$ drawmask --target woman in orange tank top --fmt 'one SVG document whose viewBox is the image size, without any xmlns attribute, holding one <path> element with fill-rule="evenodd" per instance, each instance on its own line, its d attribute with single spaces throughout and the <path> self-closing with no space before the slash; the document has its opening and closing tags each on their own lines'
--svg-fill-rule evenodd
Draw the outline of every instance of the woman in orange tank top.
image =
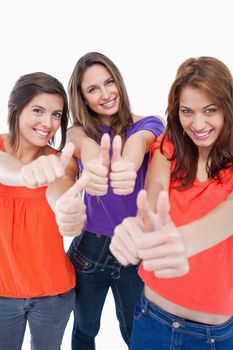
<svg viewBox="0 0 233 350">
<path fill-rule="evenodd" d="M 88 179 L 82 178 L 75 182 L 78 173 L 76 163 L 73 157 L 73 145 L 69 144 L 60 152 L 65 143 L 65 138 L 68 121 L 68 105 L 66 93 L 61 83 L 53 77 L 47 74 L 39 72 L 21 76 L 16 83 L 10 95 L 8 106 L 8 114 L 9 134 L 0 135 L 0 241 L 0 349 L 6 350 L 21 349 L 26 325 L 28 321 L 31 334 L 31 347 L 36 350 L 45 349 L 56 350 L 60 348 L 64 331 L 73 307 L 74 297 L 75 275 L 73 267 L 64 251 L 62 235 L 74 236 L 80 234 L 86 217 L 85 212 L 85 207 L 78 195 L 85 185 Z M 61 141 L 58 152 L 51 147 L 53 143 L 56 131 L 61 128 Z"/>
<path fill-rule="evenodd" d="M 167 126 L 164 135 L 152 147 L 153 156 L 148 171 L 146 182 L 146 188 L 148 192 L 148 201 L 144 191 L 138 195 L 138 210 L 139 214 L 137 218 L 129 218 L 116 228 L 116 234 L 112 241 L 111 250 L 122 264 L 135 263 L 142 259 L 139 274 L 145 284 L 144 292 L 136 309 L 131 342 L 132 350 L 173 349 L 192 350 L 190 349 L 206 350 L 210 349 L 229 350 L 233 348 L 233 282 L 232 275 L 233 253 L 232 220 L 229 202 L 232 206 L 233 175 L 233 81 L 231 73 L 224 63 L 212 57 L 189 58 L 179 67 L 176 78 L 171 87 L 168 99 Z M 155 209 L 157 196 L 161 189 L 168 190 L 171 208 L 170 213 L 167 192 L 161 192 L 158 198 L 157 215 L 152 212 L 148 205 Z M 207 221 L 209 227 L 205 233 L 201 225 L 207 226 Z M 203 217 L 211 211 L 208 218 Z M 225 206 L 226 214 L 221 211 Z"/>
</svg>

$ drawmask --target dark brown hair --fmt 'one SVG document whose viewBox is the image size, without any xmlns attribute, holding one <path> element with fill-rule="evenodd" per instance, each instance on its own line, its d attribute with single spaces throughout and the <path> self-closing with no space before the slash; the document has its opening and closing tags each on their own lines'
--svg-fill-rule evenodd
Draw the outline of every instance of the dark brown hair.
<svg viewBox="0 0 233 350">
<path fill-rule="evenodd" d="M 220 180 L 219 171 L 228 167 L 233 164 L 233 155 L 232 151 L 233 141 L 233 82 L 232 75 L 226 65 L 216 58 L 203 56 L 198 58 L 191 58 L 182 63 L 178 69 L 176 77 L 170 89 L 168 98 L 167 119 L 167 125 L 164 137 L 167 136 L 174 146 L 174 152 L 172 158 L 176 160 L 176 165 L 171 175 L 171 180 L 181 180 L 182 185 L 177 188 L 184 189 L 190 186 L 196 177 L 198 160 L 198 148 L 187 135 L 183 135 L 183 130 L 179 118 L 179 102 L 182 89 L 186 86 L 189 86 L 201 89 L 211 96 L 218 106 L 223 110 L 224 118 L 224 123 L 223 128 L 212 148 L 209 154 L 206 166 L 209 178 L 216 178 Z M 163 149 L 163 140 L 161 146 L 161 152 Z"/>
<path fill-rule="evenodd" d="M 102 135 L 102 128 L 98 116 L 85 102 L 81 89 L 82 78 L 86 70 L 93 65 L 98 64 L 105 67 L 114 80 L 119 92 L 120 98 L 120 104 L 118 113 L 112 119 L 110 127 L 113 133 L 113 135 L 118 134 L 125 140 L 125 135 L 129 125 L 133 123 L 132 114 L 130 110 L 130 105 L 128 96 L 123 79 L 118 69 L 115 65 L 109 58 L 102 54 L 97 52 L 90 52 L 81 57 L 76 64 L 69 81 L 68 90 L 70 107 L 73 124 L 76 125 L 82 126 L 88 136 L 92 138 L 98 142 Z"/>
<path fill-rule="evenodd" d="M 64 147 L 66 139 L 66 132 L 69 118 L 68 107 L 68 101 L 66 93 L 63 86 L 57 79 L 52 76 L 45 73 L 40 72 L 36 72 L 21 76 L 16 82 L 11 92 L 8 103 L 8 121 L 10 136 L 10 142 L 12 146 L 17 148 L 19 144 L 19 120 L 20 114 L 24 107 L 36 96 L 42 93 L 55 94 L 60 95 L 63 99 L 64 103 L 62 116 L 61 121 L 61 141 L 58 149 L 60 150 Z M 54 144 L 54 136 L 49 142 L 50 144 Z"/>
</svg>

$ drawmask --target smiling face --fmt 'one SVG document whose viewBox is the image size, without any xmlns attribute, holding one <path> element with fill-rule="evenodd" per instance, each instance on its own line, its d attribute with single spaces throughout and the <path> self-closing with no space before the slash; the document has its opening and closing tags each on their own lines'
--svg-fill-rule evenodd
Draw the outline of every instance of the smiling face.
<svg viewBox="0 0 233 350">
<path fill-rule="evenodd" d="M 109 125 L 111 120 L 110 118 L 117 113 L 119 109 L 120 99 L 119 91 L 113 78 L 106 68 L 102 65 L 98 64 L 94 64 L 86 70 L 83 76 L 81 86 L 82 93 L 84 97 L 86 104 L 98 115 L 103 124 Z"/>
<path fill-rule="evenodd" d="M 30 101 L 23 109 L 19 116 L 19 140 L 20 144 L 28 144 L 41 147 L 46 146 L 48 142 L 54 135 L 61 125 L 61 121 L 64 103 L 63 99 L 60 95 L 56 94 L 40 93 L 30 100 Z"/>
<path fill-rule="evenodd" d="M 224 120 L 224 115 L 223 111 L 219 105 L 202 89 L 189 86 L 185 86 L 182 90 L 180 95 L 179 106 L 179 119 L 184 131 L 191 139 L 198 148 L 200 153 L 202 151 L 209 152 L 220 134 L 223 128 Z"/>
</svg>

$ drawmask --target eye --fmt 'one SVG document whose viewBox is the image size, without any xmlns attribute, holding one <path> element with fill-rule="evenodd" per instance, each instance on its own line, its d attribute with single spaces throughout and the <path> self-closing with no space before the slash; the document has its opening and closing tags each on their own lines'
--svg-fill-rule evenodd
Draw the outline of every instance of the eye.
<svg viewBox="0 0 233 350">
<path fill-rule="evenodd" d="M 61 119 L 62 117 L 62 113 L 60 112 L 54 112 L 53 115 L 54 118 L 57 119 Z"/>
<path fill-rule="evenodd" d="M 183 115 L 188 116 L 189 116 L 194 112 L 190 109 L 186 108 L 181 108 L 180 111 Z"/>
<path fill-rule="evenodd" d="M 212 114 L 214 114 L 216 112 L 216 108 L 209 108 L 205 110 L 205 113 L 209 115 Z"/>
<path fill-rule="evenodd" d="M 33 108 L 33 112 L 38 115 L 42 115 L 43 111 L 42 109 L 35 107 L 37 108 Z"/>
<path fill-rule="evenodd" d="M 111 79 L 107 81 L 106 84 L 106 85 L 110 86 L 114 84 L 116 82 L 112 79 Z"/>
<path fill-rule="evenodd" d="M 96 87 L 92 87 L 87 91 L 90 93 L 95 93 L 97 91 Z"/>
</svg>

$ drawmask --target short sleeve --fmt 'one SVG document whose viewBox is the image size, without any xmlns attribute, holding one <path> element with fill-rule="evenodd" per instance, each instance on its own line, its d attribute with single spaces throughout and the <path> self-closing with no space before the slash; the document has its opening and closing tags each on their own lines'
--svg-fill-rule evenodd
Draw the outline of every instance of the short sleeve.
<svg viewBox="0 0 233 350">
<path fill-rule="evenodd" d="M 174 147 L 172 143 L 165 137 L 163 144 L 163 151 L 165 155 L 169 158 L 171 158 L 174 152 Z M 153 154 L 155 150 L 160 148 L 161 142 L 164 135 L 164 133 L 162 133 L 158 138 L 151 146 L 150 151 L 149 162 L 150 162 L 153 156 Z"/>
<path fill-rule="evenodd" d="M 147 116 L 149 117 L 145 117 L 139 120 L 135 123 L 130 126 L 127 132 L 127 138 L 134 134 L 135 133 L 144 130 L 150 131 L 151 132 L 157 137 L 162 133 L 164 129 L 164 125 L 163 123 L 158 117 L 154 116 Z"/>
</svg>

